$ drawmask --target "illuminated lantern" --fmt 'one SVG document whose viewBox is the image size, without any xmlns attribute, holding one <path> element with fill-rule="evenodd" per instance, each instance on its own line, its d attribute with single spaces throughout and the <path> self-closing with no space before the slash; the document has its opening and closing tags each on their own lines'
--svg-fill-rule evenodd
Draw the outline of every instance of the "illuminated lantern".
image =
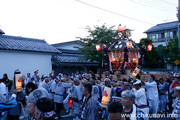
<svg viewBox="0 0 180 120">
<path fill-rule="evenodd" d="M 22 76 L 19 70 L 16 70 L 15 73 L 15 89 L 19 92 L 21 92 L 22 84 L 22 79 L 21 81 L 22 77 Z"/>
<path fill-rule="evenodd" d="M 132 41 L 128 40 L 126 43 L 127 48 L 131 48 L 132 46 Z"/>
<path fill-rule="evenodd" d="M 116 59 L 114 58 L 110 58 L 110 60 L 112 63 L 115 62 Z"/>
<path fill-rule="evenodd" d="M 105 87 L 104 90 L 102 98 L 101 105 L 103 108 L 106 108 L 110 99 L 111 93 L 111 88 L 107 87 Z"/>
<path fill-rule="evenodd" d="M 138 58 L 133 58 L 133 62 L 136 63 L 138 63 Z"/>
<path fill-rule="evenodd" d="M 72 106 L 73 102 L 72 97 L 69 97 L 68 101 L 68 105 L 71 110 Z"/>
<path fill-rule="evenodd" d="M 139 66 L 138 68 L 137 66 L 133 72 L 133 77 L 134 77 L 138 76 L 136 75 L 139 74 L 140 70 Z"/>
<path fill-rule="evenodd" d="M 118 26 L 118 31 L 121 32 L 123 31 L 121 24 Z"/>
<path fill-rule="evenodd" d="M 96 50 L 99 51 L 101 50 L 101 45 L 99 44 L 96 45 Z"/>
<path fill-rule="evenodd" d="M 150 44 L 148 44 L 147 49 L 147 51 L 151 51 L 152 49 L 152 45 Z"/>
<path fill-rule="evenodd" d="M 54 71 L 52 71 L 51 75 L 53 78 L 54 74 Z"/>
</svg>

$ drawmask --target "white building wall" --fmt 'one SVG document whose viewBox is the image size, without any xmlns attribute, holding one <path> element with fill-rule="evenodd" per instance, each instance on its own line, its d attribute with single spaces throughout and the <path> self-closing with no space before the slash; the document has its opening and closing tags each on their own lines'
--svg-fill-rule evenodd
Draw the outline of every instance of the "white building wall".
<svg viewBox="0 0 180 120">
<path fill-rule="evenodd" d="M 0 51 L 0 78 L 2 78 L 3 74 L 6 73 L 7 73 L 10 80 L 13 80 L 14 72 L 14 70 L 19 69 L 21 71 L 22 75 L 27 75 L 27 73 L 31 73 L 31 76 L 34 75 L 34 71 L 37 70 L 39 70 L 39 75 L 41 76 L 42 74 L 49 75 L 49 74 L 52 70 L 52 66 L 51 59 L 52 55 L 50 54 L 37 53 L 27 52 L 23 52 L 5 51 Z"/>
</svg>

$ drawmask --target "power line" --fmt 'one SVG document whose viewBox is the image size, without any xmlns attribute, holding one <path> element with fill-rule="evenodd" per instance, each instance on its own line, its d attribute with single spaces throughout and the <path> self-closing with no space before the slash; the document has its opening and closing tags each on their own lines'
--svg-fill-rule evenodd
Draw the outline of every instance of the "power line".
<svg viewBox="0 0 180 120">
<path fill-rule="evenodd" d="M 107 12 L 113 14 L 123 17 L 136 21 L 143 23 L 150 24 L 148 25 L 153 25 L 155 24 L 144 21 L 134 18 L 120 14 L 115 12 L 104 9 L 90 4 L 77 0 L 75 0 L 75 1 L 83 4 L 97 9 Z"/>
<path fill-rule="evenodd" d="M 136 3 L 137 4 L 138 4 L 152 8 L 153 8 L 164 11 L 171 12 L 175 12 L 173 11 L 162 9 L 158 7 L 156 7 L 142 3 L 132 0 L 129 1 Z"/>
<path fill-rule="evenodd" d="M 149 5 L 155 6 L 162 9 L 170 10 L 170 9 L 174 11 L 175 7 L 176 9 L 176 5 L 173 5 L 165 2 L 159 1 L 159 2 L 155 0 L 139 0 L 140 2 L 145 3 Z M 174 9 L 172 8 L 173 6 L 174 8 Z"/>
</svg>

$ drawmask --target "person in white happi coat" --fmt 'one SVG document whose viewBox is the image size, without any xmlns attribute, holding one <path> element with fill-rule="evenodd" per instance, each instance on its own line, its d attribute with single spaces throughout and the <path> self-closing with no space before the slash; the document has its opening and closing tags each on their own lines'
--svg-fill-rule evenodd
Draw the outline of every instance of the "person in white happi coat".
<svg viewBox="0 0 180 120">
<path fill-rule="evenodd" d="M 47 78 L 43 81 L 42 86 L 42 88 L 46 89 L 49 93 L 49 78 Z"/>
<path fill-rule="evenodd" d="M 56 83 L 53 79 L 52 81 L 52 78 L 50 78 L 49 85 L 49 92 L 48 90 L 49 96 L 49 100 L 50 98 L 53 102 L 54 96 L 54 95 Z"/>
<path fill-rule="evenodd" d="M 176 98 L 173 104 L 172 103 L 173 110 L 171 116 L 172 120 L 180 120 L 180 86 L 176 86 L 174 89 L 174 92 L 176 96 Z"/>
<path fill-rule="evenodd" d="M 91 91 L 92 98 L 93 96 L 95 100 L 98 101 L 99 97 L 100 97 L 99 94 L 99 87 L 95 84 L 95 80 L 91 79 L 90 82 L 90 83 L 92 86 L 92 93 Z"/>
<path fill-rule="evenodd" d="M 135 96 L 135 103 L 137 108 L 139 108 L 143 113 L 144 111 L 144 114 L 148 115 L 149 113 L 149 109 L 147 105 L 147 100 L 145 90 L 144 88 L 141 88 L 141 81 L 137 79 L 136 78 L 136 82 L 132 84 L 135 86 L 133 87 L 137 90 L 134 92 Z"/>
<path fill-rule="evenodd" d="M 149 107 L 151 114 L 153 114 L 155 117 L 157 115 L 159 100 L 158 92 L 157 83 L 155 81 L 155 76 L 151 75 L 150 78 L 149 82 L 146 82 L 145 85 L 147 93 L 147 97 L 149 105 Z"/>
<path fill-rule="evenodd" d="M 7 93 L 6 86 L 3 82 L 2 83 L 3 79 L 0 79 L 0 93 L 4 98 L 5 100 L 6 98 Z"/>
<path fill-rule="evenodd" d="M 80 84 L 80 82 L 78 78 L 75 78 L 74 81 L 75 85 L 73 85 L 72 90 L 72 94 L 71 94 L 73 101 L 72 109 L 73 111 L 73 117 L 74 115 L 73 120 L 79 120 L 78 115 L 79 115 L 81 111 L 81 107 L 82 95 L 82 90 Z"/>
<path fill-rule="evenodd" d="M 63 98 L 65 91 L 66 88 L 69 88 L 73 85 L 70 83 L 65 83 L 64 79 L 62 77 L 61 80 L 62 78 L 61 82 L 59 79 L 56 79 L 56 84 L 54 97 L 54 101 L 56 105 L 56 110 L 55 111 L 57 116 L 58 114 L 58 119 L 61 119 L 60 112 L 61 109 L 63 109 L 63 100 L 64 96 Z"/>
</svg>

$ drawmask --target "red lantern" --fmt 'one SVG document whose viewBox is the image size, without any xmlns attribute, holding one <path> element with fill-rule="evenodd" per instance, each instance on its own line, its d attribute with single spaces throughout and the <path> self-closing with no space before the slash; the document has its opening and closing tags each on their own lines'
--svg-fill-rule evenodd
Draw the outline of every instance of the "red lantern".
<svg viewBox="0 0 180 120">
<path fill-rule="evenodd" d="M 121 24 L 118 26 L 118 31 L 121 32 L 123 31 Z"/>
<path fill-rule="evenodd" d="M 131 48 L 132 46 L 132 41 L 128 40 L 126 43 L 127 48 Z"/>
<path fill-rule="evenodd" d="M 148 44 L 147 49 L 147 51 L 151 51 L 152 49 L 152 45 L 150 44 Z"/>
<path fill-rule="evenodd" d="M 72 106 L 73 102 L 72 97 L 69 97 L 68 101 L 68 105 L 71 110 Z"/>
<path fill-rule="evenodd" d="M 116 59 L 114 58 L 110 58 L 110 60 L 112 63 L 115 62 Z"/>
<path fill-rule="evenodd" d="M 101 45 L 99 44 L 96 45 L 96 50 L 99 51 L 101 50 Z"/>
</svg>

